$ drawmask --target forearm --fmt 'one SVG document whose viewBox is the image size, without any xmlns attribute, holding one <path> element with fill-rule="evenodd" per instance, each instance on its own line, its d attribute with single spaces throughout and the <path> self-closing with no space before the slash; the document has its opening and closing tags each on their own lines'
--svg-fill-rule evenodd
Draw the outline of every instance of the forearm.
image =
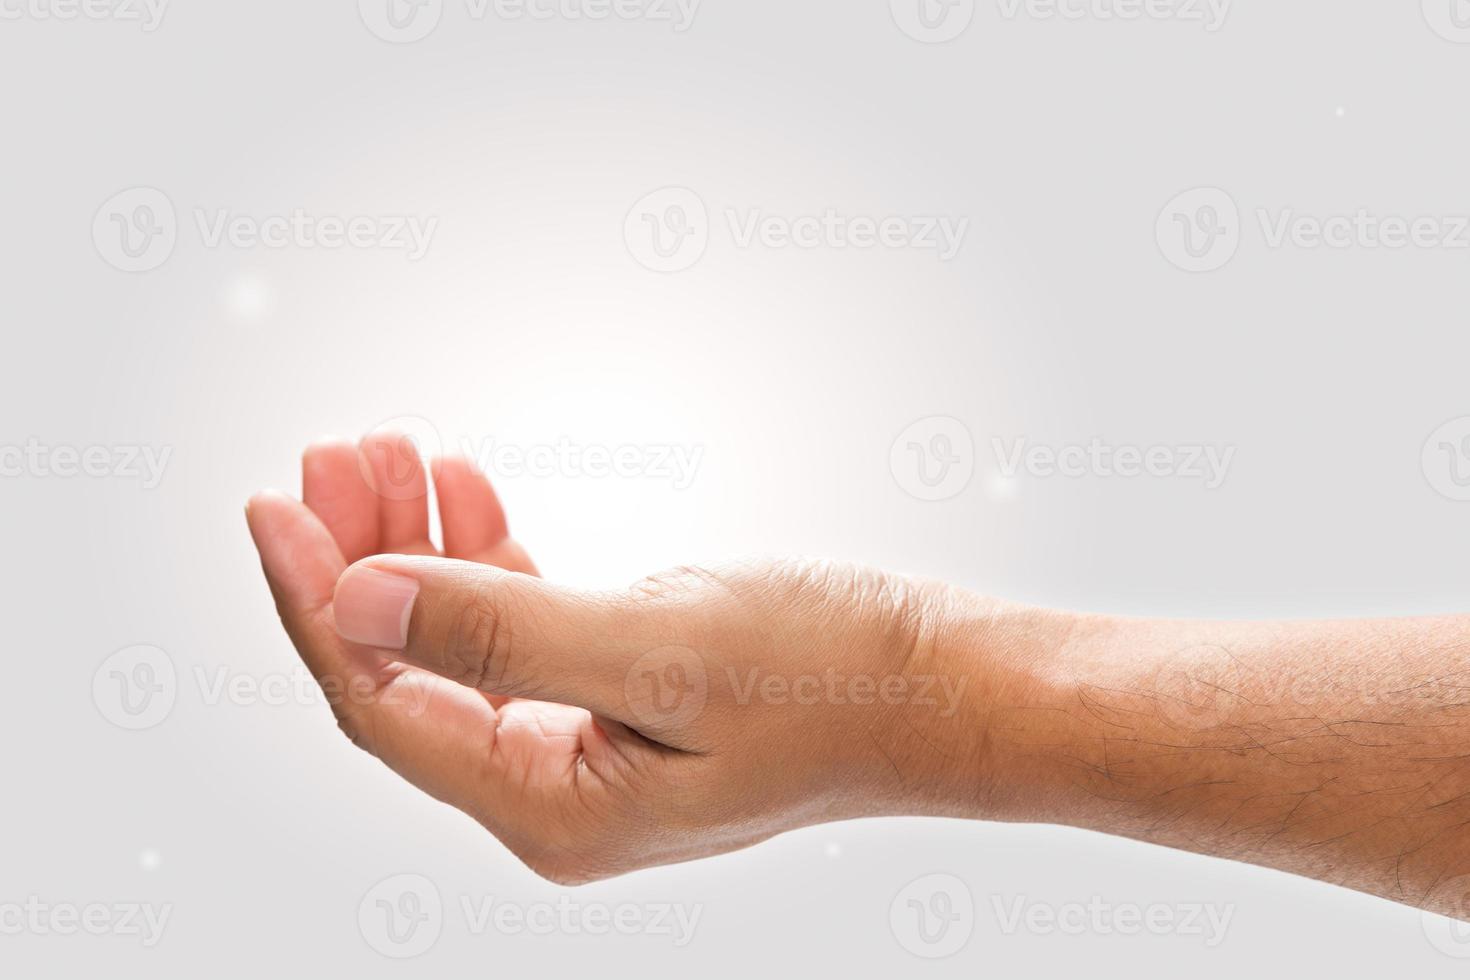
<svg viewBox="0 0 1470 980">
<path fill-rule="evenodd" d="M 957 638 L 982 641 L 990 682 L 973 721 L 984 737 L 970 748 L 976 778 L 966 805 L 985 818 L 1061 823 L 1279 868 L 1459 915 L 1442 883 L 1470 871 L 1470 620 L 1464 617 L 1324 623 L 1193 623 L 1065 615 L 1028 609 L 987 607 L 954 633 Z"/>
</svg>

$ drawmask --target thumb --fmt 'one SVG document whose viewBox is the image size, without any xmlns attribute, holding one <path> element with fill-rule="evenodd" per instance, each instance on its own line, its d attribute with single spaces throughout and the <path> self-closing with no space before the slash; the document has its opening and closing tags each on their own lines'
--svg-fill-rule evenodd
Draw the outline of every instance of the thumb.
<svg viewBox="0 0 1470 980">
<path fill-rule="evenodd" d="M 553 586 L 543 580 L 477 563 L 435 558 L 389 555 L 366 558 L 347 569 L 336 583 L 333 605 L 337 631 L 348 641 L 389 652 L 394 659 L 428 669 L 449 679 L 493 694 L 576 705 L 632 725 L 625 689 L 631 669 L 648 651 L 659 646 L 646 606 L 623 596 L 582 592 Z"/>
</svg>

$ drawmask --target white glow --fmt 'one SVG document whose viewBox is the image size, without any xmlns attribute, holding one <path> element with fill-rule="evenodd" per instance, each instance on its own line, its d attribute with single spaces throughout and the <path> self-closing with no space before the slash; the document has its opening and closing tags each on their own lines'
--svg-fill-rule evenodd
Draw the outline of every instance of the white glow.
<svg viewBox="0 0 1470 980">
<path fill-rule="evenodd" d="M 227 289 L 226 305 L 235 320 L 246 323 L 257 322 L 269 316 L 275 310 L 275 293 L 269 282 L 257 275 L 245 274 L 234 280 Z"/>
<path fill-rule="evenodd" d="M 986 488 L 991 498 L 998 501 L 1009 501 L 1015 499 L 1019 494 L 1019 481 L 1014 477 L 1008 477 L 997 473 L 990 476 L 987 481 Z"/>
</svg>

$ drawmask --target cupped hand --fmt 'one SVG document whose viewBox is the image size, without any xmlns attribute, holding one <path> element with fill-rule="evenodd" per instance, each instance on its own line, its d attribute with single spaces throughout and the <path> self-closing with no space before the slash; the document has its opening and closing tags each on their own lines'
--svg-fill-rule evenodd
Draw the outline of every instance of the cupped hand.
<svg viewBox="0 0 1470 980">
<path fill-rule="evenodd" d="M 361 442 L 316 444 L 303 458 L 303 503 L 273 491 L 252 498 L 246 513 L 280 617 L 297 650 L 328 696 L 347 737 L 423 790 L 473 816 L 536 872 L 557 882 L 575 883 L 743 847 L 794 827 L 863 815 L 973 812 L 984 740 L 973 719 L 983 695 L 968 655 L 987 616 L 971 599 L 942 586 L 821 561 L 753 562 L 669 571 L 615 592 L 584 592 L 548 584 L 512 537 L 492 485 L 464 459 L 440 458 L 431 464 L 443 535 L 442 550 L 429 539 L 428 478 L 409 439 L 377 434 Z"/>
</svg>

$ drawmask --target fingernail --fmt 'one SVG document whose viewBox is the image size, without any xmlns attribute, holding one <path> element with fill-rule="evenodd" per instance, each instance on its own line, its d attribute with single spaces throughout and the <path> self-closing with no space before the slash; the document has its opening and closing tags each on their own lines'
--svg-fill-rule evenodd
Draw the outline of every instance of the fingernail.
<svg viewBox="0 0 1470 980">
<path fill-rule="evenodd" d="M 351 642 L 381 649 L 400 651 L 406 648 L 410 620 L 414 602 L 419 591 L 419 583 L 414 579 L 381 571 L 367 566 L 355 566 L 342 575 L 336 586 L 333 603 L 336 628 L 340 636 Z"/>
</svg>

